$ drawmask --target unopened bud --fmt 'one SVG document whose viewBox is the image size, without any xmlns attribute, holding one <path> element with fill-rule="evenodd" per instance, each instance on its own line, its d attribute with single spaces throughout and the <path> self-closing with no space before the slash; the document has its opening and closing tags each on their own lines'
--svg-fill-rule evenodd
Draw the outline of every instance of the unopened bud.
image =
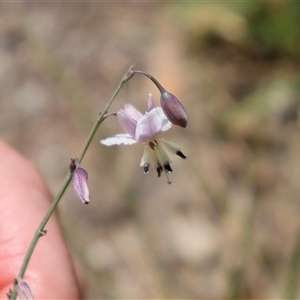
<svg viewBox="0 0 300 300">
<path fill-rule="evenodd" d="M 72 181 L 73 187 L 77 195 L 80 199 L 83 204 L 87 204 L 90 202 L 89 195 L 88 179 L 88 175 L 87 171 L 80 167 L 78 160 L 79 159 L 71 159 L 70 169 L 72 170 L 75 164 L 75 168 L 72 172 Z"/>
<path fill-rule="evenodd" d="M 175 125 L 186 128 L 188 120 L 187 114 L 183 106 L 179 100 L 172 94 L 164 90 L 161 94 L 160 102 L 163 110 L 169 121 Z"/>
<path fill-rule="evenodd" d="M 138 73 L 143 75 L 147 77 L 156 85 L 159 90 L 161 94 L 161 98 L 160 100 L 161 106 L 166 116 L 169 120 L 169 121 L 175 125 L 186 128 L 185 127 L 187 126 L 188 119 L 186 111 L 180 101 L 172 94 L 166 91 L 164 87 L 151 75 L 142 71 L 136 70 L 132 70 L 133 73 Z"/>
<path fill-rule="evenodd" d="M 31 290 L 28 284 L 19 277 L 16 278 L 17 282 L 16 289 L 17 294 L 20 299 L 30 300 L 34 300 L 34 298 L 32 294 Z"/>
</svg>

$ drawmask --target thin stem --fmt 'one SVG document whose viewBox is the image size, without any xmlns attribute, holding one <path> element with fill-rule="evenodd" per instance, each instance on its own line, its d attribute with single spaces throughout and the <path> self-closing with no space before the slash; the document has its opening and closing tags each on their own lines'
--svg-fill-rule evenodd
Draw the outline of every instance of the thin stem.
<svg viewBox="0 0 300 300">
<path fill-rule="evenodd" d="M 132 70 L 133 73 L 138 73 L 143 75 L 147 77 L 156 85 L 162 95 L 165 91 L 166 93 L 166 91 L 158 81 L 151 75 L 142 71 L 138 70 Z"/>
<path fill-rule="evenodd" d="M 123 77 L 115 91 L 111 98 L 104 109 L 100 115 L 93 128 L 92 129 L 80 156 L 79 157 L 79 162 L 81 162 L 93 138 L 97 130 L 100 125 L 104 120 L 106 117 L 107 112 L 112 103 L 121 89 L 122 87 L 134 74 L 131 69 L 132 68 L 131 66 Z"/>
<path fill-rule="evenodd" d="M 47 223 L 54 211 L 65 192 L 71 181 L 72 175 L 70 171 L 69 172 L 64 180 L 60 189 L 53 201 L 48 211 L 42 220 L 35 232 L 28 249 L 19 272 L 18 277 L 23 278 L 25 274 L 27 268 L 32 255 L 40 237 L 44 235 L 44 229 Z M 106 106 L 102 112 L 99 116 L 92 129 L 86 141 L 79 157 L 79 161 L 82 161 L 89 147 L 96 132 L 100 125 L 105 119 L 108 110 L 114 100 L 124 84 L 126 82 L 135 74 L 131 72 L 131 67 L 130 67 L 120 82 L 114 93 L 108 102 Z M 14 289 L 10 299 L 15 300 L 17 295 L 15 286 L 14 282 Z"/>
</svg>

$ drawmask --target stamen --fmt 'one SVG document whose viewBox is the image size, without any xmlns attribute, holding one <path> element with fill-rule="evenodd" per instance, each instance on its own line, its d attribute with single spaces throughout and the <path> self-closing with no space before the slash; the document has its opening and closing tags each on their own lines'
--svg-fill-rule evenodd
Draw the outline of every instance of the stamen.
<svg viewBox="0 0 300 300">
<path fill-rule="evenodd" d="M 144 164 L 144 172 L 146 175 L 149 171 L 149 163 L 145 163 L 147 164 Z"/>
<path fill-rule="evenodd" d="M 157 173 L 158 173 L 158 177 L 162 176 L 161 175 L 161 173 L 163 170 L 162 165 L 161 167 L 160 163 L 156 169 Z"/>
<path fill-rule="evenodd" d="M 176 150 L 176 155 L 177 155 L 182 158 L 185 159 L 186 159 L 186 157 L 179 149 L 177 152 Z"/>
<path fill-rule="evenodd" d="M 153 150 L 155 150 L 155 145 L 152 140 L 151 142 L 150 140 L 149 145 L 149 147 Z"/>
<path fill-rule="evenodd" d="M 172 183 L 169 178 L 168 174 L 165 169 L 164 173 L 166 177 L 168 185 L 169 184 L 171 184 Z"/>
<path fill-rule="evenodd" d="M 169 173 L 171 173 L 173 171 L 169 163 L 168 162 L 164 164 L 164 170 Z"/>
</svg>

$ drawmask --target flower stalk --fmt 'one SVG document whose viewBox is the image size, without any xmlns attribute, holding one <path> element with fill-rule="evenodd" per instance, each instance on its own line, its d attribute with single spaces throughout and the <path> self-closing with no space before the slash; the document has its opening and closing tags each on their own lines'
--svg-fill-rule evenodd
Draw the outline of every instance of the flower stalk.
<svg viewBox="0 0 300 300">
<path fill-rule="evenodd" d="M 23 278 L 27 269 L 28 265 L 33 253 L 36 246 L 40 238 L 40 237 L 44 235 L 46 225 L 61 199 L 70 183 L 72 178 L 72 173 L 73 172 L 69 171 L 63 182 L 61 187 L 54 199 L 46 214 L 39 225 L 35 232 L 21 266 L 18 276 L 18 278 Z M 83 159 L 98 129 L 101 124 L 105 119 L 109 108 L 115 99 L 119 92 L 123 86 L 134 74 L 131 69 L 132 65 L 125 74 L 121 80 L 118 86 L 102 112 L 99 116 L 94 125 L 88 137 L 78 158 L 78 160 L 80 163 Z M 13 291 L 11 295 L 11 300 L 15 300 L 17 296 L 16 285 L 15 281 Z"/>
</svg>

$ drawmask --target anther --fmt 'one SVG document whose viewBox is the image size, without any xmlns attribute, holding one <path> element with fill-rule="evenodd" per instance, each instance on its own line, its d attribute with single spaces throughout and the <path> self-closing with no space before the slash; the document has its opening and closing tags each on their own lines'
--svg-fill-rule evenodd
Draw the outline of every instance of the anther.
<svg viewBox="0 0 300 300">
<path fill-rule="evenodd" d="M 162 176 L 161 175 L 161 173 L 163 170 L 162 165 L 161 167 L 160 163 L 156 169 L 157 173 L 158 173 L 158 177 Z"/>
<path fill-rule="evenodd" d="M 176 155 L 177 155 L 182 158 L 185 159 L 186 159 L 186 157 L 179 149 L 177 152 L 176 150 Z"/>
<path fill-rule="evenodd" d="M 165 163 L 164 166 L 165 171 L 169 173 L 171 173 L 173 171 L 169 163 Z"/>
<path fill-rule="evenodd" d="M 144 172 L 145 174 L 149 172 L 149 163 L 145 163 L 147 164 L 144 164 Z"/>
</svg>

